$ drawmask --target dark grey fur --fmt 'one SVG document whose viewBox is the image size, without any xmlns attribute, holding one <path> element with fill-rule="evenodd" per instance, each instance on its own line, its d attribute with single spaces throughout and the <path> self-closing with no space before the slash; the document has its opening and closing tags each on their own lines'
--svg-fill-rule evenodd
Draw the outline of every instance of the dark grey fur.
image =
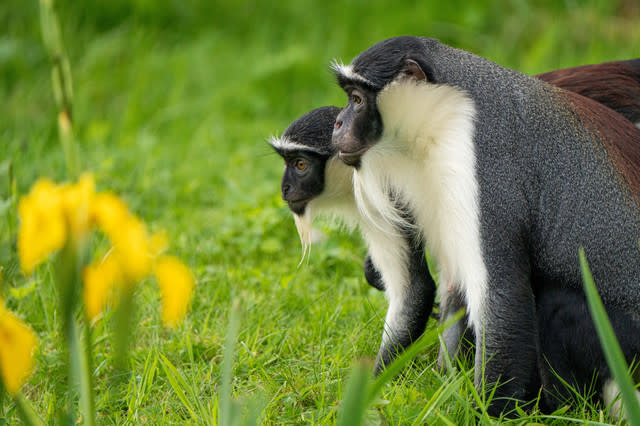
<svg viewBox="0 0 640 426">
<path fill-rule="evenodd" d="M 539 379 L 535 366 L 543 365 L 545 354 L 539 344 L 536 298 L 543 286 L 582 293 L 577 248 L 584 247 L 599 291 L 606 307 L 627 321 L 627 330 L 640 337 L 640 212 L 634 196 L 613 164 L 598 134 L 585 127 L 585 120 L 572 105 L 563 91 L 533 78 L 502 67 L 476 55 L 444 45 L 433 39 L 410 37 L 400 37 L 381 42 L 359 55 L 352 63 L 352 70 L 372 82 L 370 89 L 379 90 L 395 78 L 408 57 L 418 62 L 431 82 L 455 86 L 465 91 L 474 101 L 477 112 L 474 139 L 476 154 L 476 176 L 480 190 L 480 216 L 483 257 L 488 273 L 488 284 L 483 328 L 476 329 L 476 380 L 484 379 L 488 384 L 501 382 L 489 411 L 495 415 L 512 406 L 515 400 L 528 400 L 536 395 Z M 640 338 L 623 343 L 628 360 L 640 354 Z M 591 331 L 584 327 L 570 331 L 558 330 L 559 344 L 572 344 L 570 336 L 573 332 L 584 334 Z M 409 203 L 421 194 L 404 194 Z M 560 308 L 575 313 L 569 304 L 561 304 Z M 479 376 L 484 359 L 484 377 Z M 603 365 L 595 360 L 592 367 Z M 593 345 L 595 339 L 585 339 Z"/>
</svg>

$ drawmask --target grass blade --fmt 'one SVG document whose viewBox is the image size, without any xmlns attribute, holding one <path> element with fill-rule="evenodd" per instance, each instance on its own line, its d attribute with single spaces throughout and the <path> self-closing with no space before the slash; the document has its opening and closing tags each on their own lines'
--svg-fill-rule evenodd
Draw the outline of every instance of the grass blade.
<svg viewBox="0 0 640 426">
<path fill-rule="evenodd" d="M 187 396 L 190 387 L 189 386 L 182 375 L 178 371 L 171 361 L 162 354 L 158 354 L 164 371 L 168 381 L 179 399 L 190 414 L 191 418 L 195 420 L 198 419 L 195 408 Z"/>
<path fill-rule="evenodd" d="M 239 329 L 239 320 L 238 316 L 239 304 L 236 299 L 231 307 L 229 315 L 229 319 L 221 369 L 221 380 L 219 398 L 219 417 L 221 425 L 232 425 L 234 420 L 232 410 L 232 388 L 231 384 L 233 375 L 234 351 Z"/>
<path fill-rule="evenodd" d="M 80 402 L 80 411 L 83 417 L 85 425 L 92 426 L 96 424 L 95 399 L 94 395 L 93 382 L 91 330 L 87 321 L 83 321 L 81 328 L 84 335 L 82 338 L 79 334 L 80 332 L 77 323 L 73 323 L 73 331 L 74 335 L 69 348 L 72 352 L 71 362 L 76 365 L 77 383 Z"/>
<path fill-rule="evenodd" d="M 450 398 L 453 393 L 459 392 L 460 388 L 465 380 L 464 374 L 457 377 L 457 378 L 445 380 L 442 384 L 431 397 L 419 416 L 420 420 L 420 424 L 424 424 L 432 415 L 437 408 Z"/>
<path fill-rule="evenodd" d="M 412 344 L 395 359 L 390 365 L 386 366 L 382 373 L 373 384 L 370 389 L 367 401 L 367 406 L 374 401 L 384 385 L 398 374 L 405 366 L 408 363 L 426 348 L 438 340 L 438 335 L 444 330 L 456 322 L 462 319 L 464 315 L 464 310 L 461 310 L 444 323 L 422 335 L 417 341 Z"/>
<path fill-rule="evenodd" d="M 44 426 L 45 424 L 43 420 L 38 416 L 33 407 L 29 402 L 23 395 L 22 393 L 18 393 L 14 398 L 14 399 L 18 413 L 25 425 L 30 426 Z"/>
<path fill-rule="evenodd" d="M 593 279 L 585 254 L 584 249 L 580 248 L 579 255 L 584 287 L 589 307 L 604 353 L 606 359 L 613 376 L 619 387 L 624 405 L 626 417 L 630 424 L 640 425 L 640 405 L 637 399 L 635 388 L 631 379 L 628 373 L 628 368 L 623 354 L 596 288 Z"/>
<path fill-rule="evenodd" d="M 359 363 L 353 368 L 341 406 L 337 423 L 338 426 L 357 426 L 363 424 L 365 413 L 370 402 L 367 398 L 367 393 L 369 389 L 371 380 L 371 371 L 369 366 L 365 363 Z"/>
</svg>

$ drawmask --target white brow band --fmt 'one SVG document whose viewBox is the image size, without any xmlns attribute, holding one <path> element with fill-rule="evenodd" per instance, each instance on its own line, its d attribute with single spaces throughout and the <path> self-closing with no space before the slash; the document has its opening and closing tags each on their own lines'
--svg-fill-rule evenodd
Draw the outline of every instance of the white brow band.
<svg viewBox="0 0 640 426">
<path fill-rule="evenodd" d="M 276 149 L 286 151 L 301 150 L 308 151 L 316 153 L 321 154 L 322 152 L 312 147 L 294 142 L 290 140 L 286 137 L 282 137 L 278 138 L 276 137 L 272 137 L 268 139 L 269 144 Z"/>
<path fill-rule="evenodd" d="M 353 71 L 352 64 L 346 65 L 336 60 L 334 60 L 331 65 L 331 67 L 335 72 L 340 74 L 344 77 L 348 79 L 359 81 L 369 85 L 375 87 L 375 84 L 366 78 Z"/>
</svg>

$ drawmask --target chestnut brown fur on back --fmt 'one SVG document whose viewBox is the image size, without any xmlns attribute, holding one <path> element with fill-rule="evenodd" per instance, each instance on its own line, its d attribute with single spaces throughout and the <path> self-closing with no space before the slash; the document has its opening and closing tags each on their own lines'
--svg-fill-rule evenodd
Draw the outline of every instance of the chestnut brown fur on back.
<svg viewBox="0 0 640 426">
<path fill-rule="evenodd" d="M 537 75 L 536 77 L 559 87 L 585 96 L 603 104 L 617 111 L 635 124 L 640 123 L 640 59 L 635 60 L 611 62 L 593 65 L 588 65 L 565 69 L 557 70 Z"/>
</svg>

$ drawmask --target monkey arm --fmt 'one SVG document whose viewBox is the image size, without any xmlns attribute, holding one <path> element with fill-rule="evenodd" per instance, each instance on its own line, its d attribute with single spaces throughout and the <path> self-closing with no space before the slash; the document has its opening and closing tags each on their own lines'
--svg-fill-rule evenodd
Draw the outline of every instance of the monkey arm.
<svg viewBox="0 0 640 426">
<path fill-rule="evenodd" d="M 406 235 L 402 238 L 406 251 L 405 256 L 400 256 L 394 259 L 382 257 L 376 246 L 372 247 L 371 256 L 372 264 L 381 265 L 376 269 L 380 270 L 380 275 L 393 278 L 384 282 L 385 293 L 389 301 L 389 306 L 386 316 L 382 341 L 376 361 L 375 372 L 378 373 L 400 353 L 423 334 L 429 317 L 432 311 L 435 295 L 435 283 L 429 272 L 423 244 L 415 242 L 411 235 Z M 392 277 L 403 277 L 400 283 Z"/>
<path fill-rule="evenodd" d="M 365 277 L 369 285 L 380 291 L 384 291 L 385 289 L 384 283 L 381 275 L 373 263 L 370 253 L 365 256 L 364 267 L 364 271 Z"/>
</svg>

